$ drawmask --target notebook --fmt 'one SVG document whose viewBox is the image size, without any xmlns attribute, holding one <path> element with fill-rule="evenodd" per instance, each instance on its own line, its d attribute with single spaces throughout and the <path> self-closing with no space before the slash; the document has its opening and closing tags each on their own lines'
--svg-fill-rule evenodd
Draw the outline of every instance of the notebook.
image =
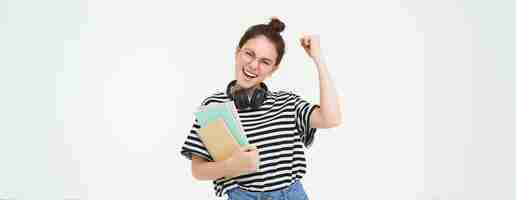
<svg viewBox="0 0 516 200">
<path fill-rule="evenodd" d="M 223 118 L 218 118 L 213 121 L 207 124 L 206 126 L 199 129 L 199 135 L 205 146 L 214 160 L 217 161 L 221 161 L 226 159 L 230 157 L 234 151 L 240 147 L 236 141 L 231 134 Z"/>
<path fill-rule="evenodd" d="M 199 107 L 195 114 L 197 120 L 201 128 L 202 127 L 206 127 L 209 123 L 214 121 L 219 118 L 222 118 L 225 123 L 227 128 L 228 128 L 230 133 L 236 141 L 240 146 L 245 146 L 250 145 L 245 134 L 243 127 L 240 122 L 239 116 L 233 101 L 228 102 L 211 104 L 207 106 L 203 106 Z"/>
</svg>

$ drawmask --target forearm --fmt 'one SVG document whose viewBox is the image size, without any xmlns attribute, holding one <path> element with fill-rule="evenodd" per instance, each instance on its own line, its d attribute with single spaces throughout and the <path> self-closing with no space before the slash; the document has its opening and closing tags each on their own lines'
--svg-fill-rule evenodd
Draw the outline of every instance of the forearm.
<svg viewBox="0 0 516 200">
<path fill-rule="evenodd" d="M 318 58 L 320 59 L 314 59 L 314 63 L 316 64 L 319 76 L 320 98 L 320 111 L 323 119 L 328 123 L 336 125 L 341 123 L 341 112 L 338 94 L 331 79 L 330 74 L 327 68 L 326 63 L 324 59 Z"/>
<path fill-rule="evenodd" d="M 192 174 L 195 179 L 200 180 L 215 180 L 220 178 L 229 176 L 230 175 L 232 170 L 228 167 L 228 165 L 227 160 L 223 161 L 212 162 L 204 160 L 201 158 L 194 156 L 192 158 Z"/>
</svg>

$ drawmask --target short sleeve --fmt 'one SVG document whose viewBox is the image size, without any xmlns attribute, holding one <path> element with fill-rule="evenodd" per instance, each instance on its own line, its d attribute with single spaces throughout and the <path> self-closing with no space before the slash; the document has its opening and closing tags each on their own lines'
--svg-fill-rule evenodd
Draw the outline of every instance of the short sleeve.
<svg viewBox="0 0 516 200">
<path fill-rule="evenodd" d="M 191 160 L 192 159 L 192 155 L 196 155 L 203 158 L 208 160 L 213 161 L 213 159 L 207 150 L 207 149 L 200 138 L 198 132 L 200 128 L 200 126 L 197 121 L 198 120 L 195 120 L 191 129 L 187 136 L 186 140 L 185 141 L 181 148 L 181 154 L 187 158 Z"/>
<path fill-rule="evenodd" d="M 181 154 L 187 158 L 191 160 L 192 159 L 192 155 L 196 155 L 210 161 L 214 161 L 213 157 L 210 154 L 202 141 L 199 136 L 199 130 L 201 127 L 196 118 L 193 124 L 181 149 Z M 212 103 L 219 103 L 223 102 L 220 99 L 221 95 L 225 94 L 221 92 L 217 92 L 209 97 L 204 99 L 200 105 L 204 106 L 208 105 Z"/>
<path fill-rule="evenodd" d="M 310 103 L 303 99 L 298 95 L 294 94 L 291 94 L 294 96 L 295 108 L 295 113 L 296 127 L 298 131 L 301 135 L 301 139 L 304 144 L 306 148 L 310 147 L 313 142 L 315 134 L 315 133 L 317 129 L 310 126 L 310 117 L 315 109 L 315 108 L 319 107 L 319 105 Z"/>
</svg>

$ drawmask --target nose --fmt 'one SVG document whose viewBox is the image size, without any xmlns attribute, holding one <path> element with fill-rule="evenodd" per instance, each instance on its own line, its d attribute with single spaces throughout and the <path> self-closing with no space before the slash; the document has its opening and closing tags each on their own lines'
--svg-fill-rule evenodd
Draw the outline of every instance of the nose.
<svg viewBox="0 0 516 200">
<path fill-rule="evenodd" d="M 250 68 L 254 71 L 256 71 L 257 67 L 258 69 L 259 64 L 257 59 L 252 60 L 249 64 Z"/>
</svg>

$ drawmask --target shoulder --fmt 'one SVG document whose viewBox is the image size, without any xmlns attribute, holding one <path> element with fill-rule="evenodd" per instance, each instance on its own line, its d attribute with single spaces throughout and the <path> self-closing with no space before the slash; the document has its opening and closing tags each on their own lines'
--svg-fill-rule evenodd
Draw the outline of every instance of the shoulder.
<svg viewBox="0 0 516 200">
<path fill-rule="evenodd" d="M 213 93 L 204 98 L 201 104 L 203 106 L 210 105 L 208 104 L 215 103 L 221 103 L 226 102 L 230 100 L 228 96 L 227 96 L 225 92 L 219 91 L 217 91 Z"/>
<path fill-rule="evenodd" d="M 277 90 L 279 91 L 270 92 L 271 95 L 274 99 L 279 100 L 295 100 L 299 98 L 300 96 L 294 92 L 293 91 L 283 90 Z"/>
</svg>

